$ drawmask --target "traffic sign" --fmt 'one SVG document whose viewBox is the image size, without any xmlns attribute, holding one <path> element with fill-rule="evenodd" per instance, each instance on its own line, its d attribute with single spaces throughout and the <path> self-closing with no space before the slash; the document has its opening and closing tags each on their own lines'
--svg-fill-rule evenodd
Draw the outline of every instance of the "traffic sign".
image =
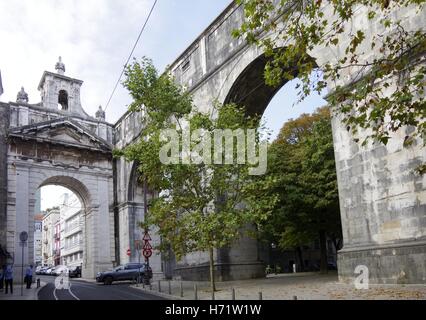
<svg viewBox="0 0 426 320">
<path fill-rule="evenodd" d="M 147 233 L 149 232 L 146 232 L 143 238 L 144 241 L 151 241 L 152 240 L 149 234 Z"/>
<path fill-rule="evenodd" d="M 144 246 L 143 245 L 143 250 L 152 250 L 153 249 L 149 242 L 146 242 Z"/>
<path fill-rule="evenodd" d="M 146 250 L 143 250 L 143 253 L 144 257 L 148 259 L 149 258 L 152 256 L 152 250 L 148 250 L 150 249 Z"/>
<path fill-rule="evenodd" d="M 129 248 L 127 251 L 127 255 L 130 256 L 131 256 L 131 251 Z"/>
<path fill-rule="evenodd" d="M 20 236 L 20 241 L 22 242 L 26 242 L 28 239 L 28 233 L 24 231 L 22 233 L 21 231 L 19 238 Z"/>
</svg>

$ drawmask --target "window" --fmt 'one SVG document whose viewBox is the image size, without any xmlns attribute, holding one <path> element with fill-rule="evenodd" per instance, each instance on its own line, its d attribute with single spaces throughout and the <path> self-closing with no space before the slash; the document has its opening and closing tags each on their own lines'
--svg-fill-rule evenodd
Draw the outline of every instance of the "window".
<svg viewBox="0 0 426 320">
<path fill-rule="evenodd" d="M 184 72 L 188 70 L 190 66 L 190 59 L 189 57 L 185 59 L 182 64 L 182 72 Z"/>
<path fill-rule="evenodd" d="M 61 110 L 65 111 L 68 110 L 68 94 L 65 90 L 61 90 L 59 91 L 58 100 L 58 109 Z"/>
</svg>

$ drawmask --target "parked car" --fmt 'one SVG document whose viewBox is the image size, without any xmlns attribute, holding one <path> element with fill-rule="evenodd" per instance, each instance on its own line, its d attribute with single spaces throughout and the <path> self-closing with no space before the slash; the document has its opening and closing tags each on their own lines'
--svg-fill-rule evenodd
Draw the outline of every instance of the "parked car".
<svg viewBox="0 0 426 320">
<path fill-rule="evenodd" d="M 55 267 L 49 267 L 44 271 L 44 275 L 52 275 L 52 271 L 53 271 Z"/>
<path fill-rule="evenodd" d="M 35 270 L 35 274 L 38 275 L 40 275 L 43 268 L 42 266 L 37 266 Z"/>
<path fill-rule="evenodd" d="M 63 274 L 68 274 L 68 267 L 63 265 L 59 265 L 57 266 L 52 270 L 51 274 L 55 276 L 59 276 Z"/>
<path fill-rule="evenodd" d="M 128 263 L 128 264 L 114 268 L 112 271 L 99 272 L 96 277 L 96 281 L 103 283 L 106 285 L 111 285 L 115 281 L 133 281 L 137 280 L 138 276 L 140 276 L 144 279 L 152 279 L 152 271 L 151 267 L 147 266 L 146 264 L 132 263 Z"/>
<path fill-rule="evenodd" d="M 68 271 L 68 274 L 70 278 L 80 278 L 82 274 L 82 271 L 80 266 L 76 266 L 74 267 L 70 267 Z"/>
<path fill-rule="evenodd" d="M 42 266 L 38 272 L 36 270 L 36 274 L 39 275 L 46 275 L 46 270 L 47 272 L 48 267 L 44 266 L 43 267 Z"/>
</svg>

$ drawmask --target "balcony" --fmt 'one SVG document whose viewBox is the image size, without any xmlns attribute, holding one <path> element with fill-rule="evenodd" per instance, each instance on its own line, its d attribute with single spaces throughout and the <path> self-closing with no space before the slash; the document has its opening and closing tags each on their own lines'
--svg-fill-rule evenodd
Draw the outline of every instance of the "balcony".
<svg viewBox="0 0 426 320">
<path fill-rule="evenodd" d="M 67 245 L 66 245 L 62 251 L 62 256 L 72 254 L 76 252 L 83 251 L 83 241 L 79 241 L 79 242 Z"/>
<path fill-rule="evenodd" d="M 65 231 L 64 236 L 67 237 L 68 237 L 76 233 L 82 232 L 82 226 L 80 224 L 76 224 L 76 225 L 69 226 L 65 228 Z"/>
</svg>

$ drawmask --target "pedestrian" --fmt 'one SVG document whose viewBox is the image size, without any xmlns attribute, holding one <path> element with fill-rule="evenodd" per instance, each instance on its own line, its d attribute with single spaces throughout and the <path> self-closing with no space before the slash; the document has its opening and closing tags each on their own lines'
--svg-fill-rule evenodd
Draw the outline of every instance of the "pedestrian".
<svg viewBox="0 0 426 320">
<path fill-rule="evenodd" d="M 4 266 L 3 265 L 0 269 L 0 292 L 3 291 L 4 285 L 4 276 L 6 267 Z"/>
<path fill-rule="evenodd" d="M 33 265 L 31 265 L 26 269 L 25 280 L 26 284 L 26 288 L 29 289 L 31 288 L 33 273 Z"/>
<path fill-rule="evenodd" d="M 10 293 L 13 294 L 13 270 L 11 265 L 7 265 L 6 270 L 4 274 L 5 284 L 5 294 L 8 294 L 8 289 L 10 286 Z"/>
</svg>

